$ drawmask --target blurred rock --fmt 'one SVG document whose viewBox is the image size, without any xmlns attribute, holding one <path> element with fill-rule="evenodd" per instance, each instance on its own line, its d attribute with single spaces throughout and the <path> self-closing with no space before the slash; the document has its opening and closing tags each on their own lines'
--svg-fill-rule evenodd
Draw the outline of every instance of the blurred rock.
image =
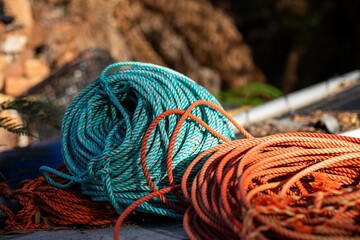
<svg viewBox="0 0 360 240">
<path fill-rule="evenodd" d="M 52 72 L 52 74 L 39 84 L 33 87 L 23 95 L 26 96 L 34 97 L 38 100 L 49 103 L 55 108 L 51 113 L 52 121 L 60 123 L 65 109 L 76 95 L 85 87 L 97 79 L 104 68 L 114 62 L 108 52 L 102 49 L 88 49 L 88 50 L 81 52 L 77 58 L 58 69 Z M 37 140 L 44 140 L 59 137 L 60 133 L 60 128 L 55 126 L 54 124 L 40 125 L 33 119 L 24 117 L 24 120 L 28 123 L 33 134 L 37 136 Z"/>
<path fill-rule="evenodd" d="M 34 50 L 28 47 L 25 48 L 25 49 L 18 54 L 16 60 L 22 62 L 20 63 L 25 64 L 26 60 L 29 59 L 33 58 L 35 57 Z"/>
<path fill-rule="evenodd" d="M 5 61 L 5 57 L 1 55 L 0 56 L 0 73 L 2 71 L 6 63 Z"/>
<path fill-rule="evenodd" d="M 45 41 L 46 49 L 47 50 L 45 53 L 47 60 L 53 64 L 57 68 L 62 66 L 76 57 L 80 51 L 85 50 L 87 46 L 82 39 L 81 34 L 81 30 L 79 30 L 77 26 L 67 22 L 59 22 L 54 25 L 49 32 L 47 37 Z"/>
<path fill-rule="evenodd" d="M 24 72 L 23 69 L 23 64 L 19 61 L 14 61 L 12 62 L 6 63 L 3 68 L 3 73 L 5 78 L 12 77 L 22 77 Z"/>
<path fill-rule="evenodd" d="M 5 83 L 5 79 L 3 74 L 0 70 L 0 91 L 2 91 L 4 87 Z"/>
<path fill-rule="evenodd" d="M 51 4 L 60 5 L 61 4 L 65 4 L 69 2 L 71 0 L 45 0 Z"/>
<path fill-rule="evenodd" d="M 41 82 L 44 78 L 50 74 L 50 70 L 48 66 L 44 61 L 37 59 L 27 59 L 25 62 L 24 67 L 24 71 L 25 75 L 28 79 L 30 82 L 32 86 L 37 84 Z"/>
<path fill-rule="evenodd" d="M 133 60 L 153 63 L 169 67 L 189 76 L 212 92 L 217 93 L 222 88 L 231 88 L 241 86 L 249 82 L 260 81 L 265 81 L 265 77 L 253 62 L 251 50 L 229 16 L 224 12 L 207 1 L 199 0 L 167 1 L 133 0 L 113 0 L 109 1 L 95 0 L 71 0 L 67 1 L 34 1 L 32 7 L 35 18 L 35 25 L 39 24 L 51 26 L 44 42 L 46 50 L 45 54 L 51 66 L 59 68 L 71 58 L 87 48 L 104 48 L 108 50 L 116 61 L 124 61 Z"/>
<path fill-rule="evenodd" d="M 16 97 L 20 96 L 34 85 L 26 78 L 24 77 L 17 77 L 13 76 L 11 77 L 7 77 L 5 80 L 5 93 L 8 95 Z"/>
<path fill-rule="evenodd" d="M 29 40 L 29 44 L 32 49 L 41 48 L 42 48 L 45 46 L 45 42 L 48 36 L 51 31 L 51 26 L 42 22 L 36 22 L 35 21 L 34 26 L 33 34 Z"/>
<path fill-rule="evenodd" d="M 42 83 L 35 86 L 25 93 L 24 96 L 38 96 L 42 100 L 64 108 L 67 107 L 70 102 L 83 88 L 87 86 L 100 76 L 100 74 L 105 67 L 114 62 L 108 52 L 102 49 L 89 49 L 82 52 L 73 60 L 67 63 L 62 67 L 52 72 Z"/>
<path fill-rule="evenodd" d="M 56 63 L 57 66 L 63 66 L 68 63 L 76 59 L 77 56 L 79 55 L 78 50 L 70 50 L 68 51 L 67 51 L 57 58 Z"/>
<path fill-rule="evenodd" d="M 197 0 L 184 0 L 179 2 L 140 0 L 112 0 L 108 1 L 96 0 L 46 0 L 42 1 L 8 0 L 7 6 L 9 12 L 13 12 L 17 9 L 26 9 L 26 3 L 31 3 L 32 13 L 18 19 L 17 23 L 32 31 L 24 30 L 23 35 L 27 37 L 27 42 L 18 53 L 16 57 L 6 64 L 7 69 L 4 73 L 5 93 L 15 96 L 23 96 L 24 92 L 38 94 L 40 98 L 61 106 L 66 107 L 74 96 L 85 86 L 97 78 L 104 66 L 115 61 L 123 61 L 132 60 L 149 62 L 166 66 L 174 69 L 192 78 L 213 93 L 217 93 L 223 88 L 230 88 L 237 87 L 252 81 L 265 81 L 264 75 L 253 63 L 251 49 L 246 43 L 229 16 L 223 11 L 213 6 L 209 1 Z M 98 51 L 80 54 L 84 49 L 107 49 L 106 54 Z M 16 34 L 21 34 L 21 31 L 8 32 L 7 37 Z M 106 55 L 109 51 L 113 58 Z"/>
<path fill-rule="evenodd" d="M 12 34 L 7 36 L 3 44 L 2 45 L 2 51 L 7 54 L 16 54 L 21 52 L 24 48 L 27 42 L 27 37 L 24 35 L 16 34 Z"/>
<path fill-rule="evenodd" d="M 3 0 L 5 5 L 5 12 L 9 15 L 15 16 L 15 20 L 14 24 L 21 26 L 21 29 L 17 32 L 23 33 L 28 37 L 32 36 L 32 32 L 34 23 L 31 7 L 30 2 L 29 0 Z"/>
<path fill-rule="evenodd" d="M 148 61 L 166 65 L 186 74 L 191 75 L 201 69 L 207 68 L 220 76 L 220 84 L 214 83 L 213 79 L 203 78 L 208 75 L 200 75 L 203 79 L 194 79 L 209 89 L 214 90 L 216 85 L 226 88 L 239 87 L 249 82 L 264 81 L 265 77 L 253 62 L 250 49 L 244 41 L 241 34 L 236 28 L 230 17 L 207 1 L 163 1 L 139 0 L 135 1 L 120 1 L 115 8 L 115 17 L 117 21 L 117 27 L 124 37 L 135 59 L 141 61 Z M 174 49 L 176 49 L 176 56 L 172 57 Z"/>
</svg>

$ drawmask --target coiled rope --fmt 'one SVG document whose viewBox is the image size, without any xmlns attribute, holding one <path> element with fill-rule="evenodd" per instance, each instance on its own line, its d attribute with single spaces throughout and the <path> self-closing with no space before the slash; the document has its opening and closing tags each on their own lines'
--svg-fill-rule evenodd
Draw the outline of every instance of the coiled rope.
<svg viewBox="0 0 360 240">
<path fill-rule="evenodd" d="M 186 170 L 182 178 L 182 182 L 163 189 L 152 188 L 153 192 L 130 205 L 119 217 L 114 230 L 114 239 L 119 239 L 119 231 L 126 216 L 145 202 L 157 197 L 170 206 L 174 206 L 178 209 L 184 209 L 185 214 L 183 220 L 184 228 L 190 239 L 310 239 L 318 240 L 325 239 L 360 239 L 360 139 L 349 137 L 316 133 L 292 133 L 278 134 L 261 138 L 254 138 L 241 127 L 236 124 L 232 118 L 216 105 L 205 101 L 197 101 L 186 110 L 175 109 L 164 112 L 151 124 L 143 140 L 143 146 L 141 157 L 143 171 L 150 186 L 152 179 L 145 163 L 150 154 L 145 151 L 149 135 L 163 119 L 178 113 L 181 117 L 171 137 L 167 160 L 170 165 L 173 158 L 173 145 L 186 119 L 191 119 L 225 142 L 200 153 Z M 226 116 L 247 138 L 231 141 L 215 131 L 191 114 L 200 105 L 214 108 Z M 181 189 L 184 197 L 180 205 L 175 205 L 164 195 Z M 197 172 L 195 179 L 189 178 L 193 172 Z M 203 166 L 198 172 L 197 165 Z"/>
<path fill-rule="evenodd" d="M 211 134 L 193 120 L 186 120 L 173 145 L 173 154 L 171 164 L 166 165 L 166 150 L 169 144 L 169 139 L 180 116 L 174 115 L 161 122 L 148 137 L 147 146 L 147 153 L 150 157 L 146 158 L 146 164 L 151 175 L 151 186 L 147 182 L 141 169 L 140 154 L 141 141 L 146 130 L 156 117 L 170 109 L 185 109 L 194 102 L 201 99 L 206 100 L 220 106 L 216 99 L 204 88 L 185 76 L 170 69 L 151 64 L 132 62 L 124 62 L 111 65 L 104 70 L 99 78 L 86 88 L 76 97 L 68 108 L 63 119 L 62 134 L 63 153 L 66 167 L 71 174 L 65 174 L 59 171 L 46 167 L 41 167 L 40 170 L 51 185 L 64 189 L 75 183 L 80 183 L 82 193 L 91 197 L 95 201 L 110 201 L 119 214 L 136 200 L 150 193 L 152 189 L 160 189 L 180 183 L 183 174 L 188 166 L 196 156 L 205 150 L 217 145 L 220 139 Z M 230 139 L 234 138 L 233 130 L 227 119 L 216 110 L 208 108 L 198 108 L 192 112 L 195 120 L 205 122 L 213 129 Z M 182 217 L 178 209 L 167 205 L 158 199 L 153 199 L 139 206 L 139 211 L 178 218 Z M 58 183 L 48 176 L 49 172 L 71 181 L 66 184 Z M 173 194 L 167 196 L 173 203 L 178 203 L 178 197 Z"/>
<path fill-rule="evenodd" d="M 140 211 L 175 217 L 183 216 L 184 229 L 191 239 L 353 239 L 360 239 L 360 139 L 326 134 L 310 133 L 289 133 L 255 138 L 239 125 L 221 108 L 213 97 L 186 77 L 165 68 L 139 63 L 125 63 L 114 65 L 104 71 L 101 77 L 79 95 L 68 109 L 63 124 L 63 138 L 65 162 L 70 174 L 44 167 L 41 169 L 50 183 L 61 188 L 73 187 L 79 182 L 82 192 L 97 201 L 109 201 L 121 214 L 114 228 L 114 238 L 118 239 L 122 222 L 137 206 Z M 26 182 L 16 195 L 6 190 L 1 194 L 23 200 L 24 211 L 14 215 L 1 205 L 8 214 L 7 225 L 13 228 L 25 219 L 23 226 L 44 227 L 43 225 L 32 225 L 38 211 L 56 221 L 57 215 L 73 216 L 64 209 L 77 209 L 78 205 L 87 205 L 76 215 L 89 214 L 100 222 L 105 213 L 91 203 L 85 203 L 80 195 L 66 198 L 71 189 L 52 191 L 43 179 Z M 235 125 L 247 139 L 232 140 L 233 135 L 229 122 Z M 36 200 L 36 204 L 31 203 L 31 208 L 27 208 L 27 202 Z M 120 70 L 116 68 L 130 65 L 130 68 Z M 64 194 L 64 198 L 57 199 L 57 193 Z M 74 218 L 73 225 L 83 220 Z M 109 219 L 113 216 L 110 208 Z M 48 211 L 56 206 L 56 211 Z M 64 224 L 67 220 L 56 222 Z"/>
<path fill-rule="evenodd" d="M 0 204 L 0 210 L 4 211 L 7 215 L 5 223 L 4 231 L 9 232 L 40 229 L 58 229 L 59 227 L 86 226 L 95 226 L 113 224 L 118 216 L 116 212 L 109 202 L 95 202 L 80 193 L 79 186 L 75 185 L 65 190 L 57 188 L 48 184 L 44 177 L 40 177 L 30 180 L 25 180 L 20 183 L 17 189 L 13 190 L 5 183 L 0 183 L 0 195 L 8 199 L 15 199 L 19 204 L 20 208 L 18 212 L 13 212 L 9 207 Z M 66 183 L 64 179 L 51 175 L 57 182 Z M 67 173 L 67 169 L 63 166 L 58 168 L 59 171 Z"/>
</svg>

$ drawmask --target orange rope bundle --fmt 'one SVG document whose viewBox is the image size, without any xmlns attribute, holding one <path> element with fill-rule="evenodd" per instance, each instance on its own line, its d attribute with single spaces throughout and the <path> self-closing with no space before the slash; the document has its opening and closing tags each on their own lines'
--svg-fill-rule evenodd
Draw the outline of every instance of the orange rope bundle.
<svg viewBox="0 0 360 240">
<path fill-rule="evenodd" d="M 118 239 L 121 226 L 125 218 L 141 203 L 158 196 L 162 201 L 175 209 L 185 211 L 184 228 L 188 236 L 192 239 L 312 239 L 360 239 L 360 139 L 335 135 L 314 133 L 292 133 L 280 134 L 259 138 L 254 138 L 240 126 L 223 110 L 208 102 L 200 100 L 191 105 L 186 111 L 175 109 L 164 112 L 150 126 L 143 140 L 143 146 L 141 155 L 143 172 L 153 192 L 135 202 L 122 213 L 117 222 L 114 231 L 114 239 Z M 191 118 L 225 142 L 206 151 L 194 160 L 184 174 L 181 185 L 173 185 L 171 162 L 173 155 L 174 142 L 181 126 L 187 118 Z M 167 165 L 170 187 L 159 190 L 155 188 L 146 165 L 146 145 L 149 135 L 161 120 L 172 114 L 182 115 L 172 136 L 168 151 Z M 191 110 L 200 105 L 210 106 L 225 115 L 247 138 L 231 141 L 216 133 L 201 120 L 192 115 Z M 166 199 L 165 195 L 173 192 L 181 201 L 182 205 L 175 204 Z M 189 177 L 200 163 L 202 165 L 193 182 L 189 182 Z M 182 189 L 182 195 L 178 192 Z"/>
<path fill-rule="evenodd" d="M 193 239 L 212 239 L 223 236 L 230 238 L 257 239 L 279 238 L 298 239 L 322 239 L 330 237 L 348 239 L 355 236 L 360 237 L 360 190 L 359 186 L 360 168 L 360 147 L 358 139 L 323 134 L 301 133 L 288 133 L 275 135 L 253 140 L 239 140 L 212 149 L 206 154 L 211 154 L 192 184 L 191 194 L 183 187 L 184 195 L 192 202 L 192 207 L 187 210 L 184 220 L 184 227 L 188 235 Z M 184 176 L 185 183 L 187 174 L 201 157 L 198 157 Z"/>
<path fill-rule="evenodd" d="M 47 183 L 44 177 L 39 177 L 35 179 L 23 181 L 17 189 L 11 190 L 8 185 L 4 183 L 0 183 L 0 195 L 10 199 L 16 199 L 19 203 L 21 207 L 18 213 L 14 214 L 8 207 L 0 204 L 0 209 L 7 213 L 7 218 L 5 224 L 5 231 L 33 230 L 34 229 L 50 229 L 56 226 L 80 226 L 78 225 L 94 226 L 110 224 L 114 223 L 118 215 L 109 202 L 95 202 L 80 193 L 79 189 L 75 187 L 65 190 L 54 187 Z M 51 176 L 57 180 L 64 183 L 64 180 L 59 177 Z M 60 171 L 64 172 L 67 170 L 63 166 Z"/>
</svg>

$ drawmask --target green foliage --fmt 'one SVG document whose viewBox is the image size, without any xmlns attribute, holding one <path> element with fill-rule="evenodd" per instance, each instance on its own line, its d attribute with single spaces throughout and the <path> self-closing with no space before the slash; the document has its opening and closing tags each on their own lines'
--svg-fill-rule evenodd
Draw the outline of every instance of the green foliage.
<svg viewBox="0 0 360 240">
<path fill-rule="evenodd" d="M 12 119 L 8 117 L 0 117 L 0 128 L 3 128 L 10 132 L 14 133 L 18 135 L 26 135 L 30 136 L 31 135 L 29 130 L 21 124 L 18 124 L 14 123 L 13 119 Z"/>
<path fill-rule="evenodd" d="M 24 98 L 17 99 L 0 103 L 0 112 L 6 110 L 16 110 L 20 114 L 25 115 L 31 118 L 33 118 L 42 123 L 49 124 L 56 128 L 60 128 L 60 123 L 56 122 L 54 115 L 58 114 L 59 110 L 52 105 L 48 103 L 43 102 Z M 18 124 L 14 123 L 13 119 L 6 117 L 0 117 L 0 128 L 3 128 L 10 132 L 20 135 L 32 136 L 28 127 L 22 124 Z"/>
<path fill-rule="evenodd" d="M 255 82 L 256 83 L 250 83 L 243 86 L 239 88 L 233 89 L 228 90 L 220 92 L 219 97 L 218 97 L 221 103 L 226 106 L 231 106 L 235 107 L 243 105 L 249 105 L 254 106 L 262 104 L 266 101 L 274 99 L 282 96 L 283 94 L 279 89 L 271 85 L 263 83 L 259 83 Z"/>
</svg>

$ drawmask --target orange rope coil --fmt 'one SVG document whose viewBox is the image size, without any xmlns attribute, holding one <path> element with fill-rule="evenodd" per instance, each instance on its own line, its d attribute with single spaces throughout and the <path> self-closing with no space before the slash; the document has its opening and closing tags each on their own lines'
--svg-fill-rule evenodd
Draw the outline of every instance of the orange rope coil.
<svg viewBox="0 0 360 240">
<path fill-rule="evenodd" d="M 114 231 L 114 239 L 118 239 L 121 226 L 125 218 L 141 203 L 158 196 L 163 202 L 176 209 L 185 212 L 183 223 L 186 232 L 190 239 L 297 239 L 360 239 L 360 139 L 335 135 L 315 133 L 292 133 L 278 134 L 260 138 L 254 138 L 221 109 L 206 101 L 201 100 L 194 103 L 186 111 L 175 109 L 164 112 L 152 123 L 144 137 L 141 157 L 144 174 L 153 192 L 147 196 L 138 200 L 123 212 L 116 223 Z M 167 164 L 170 187 L 158 190 L 153 185 L 146 164 L 146 144 L 148 136 L 161 120 L 172 114 L 182 115 L 171 137 L 171 142 L 175 142 L 177 134 L 186 119 L 190 118 L 203 126 L 214 135 L 222 139 L 224 143 L 203 152 L 192 162 L 185 172 L 181 185 L 173 185 L 171 163 L 174 145 L 170 143 L 168 151 Z M 223 113 L 239 130 L 247 138 L 231 141 L 215 132 L 199 119 L 192 115 L 191 110 L 200 105 L 213 108 Z M 173 192 L 181 201 L 181 205 L 170 202 L 165 196 Z M 198 172 L 193 182 L 189 182 L 189 175 Z"/>
<path fill-rule="evenodd" d="M 256 239 L 282 238 L 295 239 L 328 239 L 332 237 L 336 239 L 355 239 L 360 237 L 359 211 L 360 207 L 359 175 L 360 148 L 358 139 L 323 134 L 303 133 L 287 133 L 251 140 L 240 140 L 223 144 L 219 149 L 210 149 L 211 156 L 196 177 L 192 185 L 191 194 L 187 193 L 187 189 L 183 187 L 184 193 L 193 205 L 186 212 L 184 227 L 191 239 L 213 239 L 225 236 L 229 238 Z M 187 182 L 185 173 L 183 182 Z M 194 164 L 202 159 L 195 159 Z"/>
<path fill-rule="evenodd" d="M 52 186 L 46 181 L 44 177 L 39 177 L 32 180 L 24 180 L 17 189 L 11 190 L 8 185 L 4 183 L 0 183 L 0 195 L 12 199 L 16 199 L 22 208 L 17 213 L 13 213 L 8 207 L 0 204 L 0 209 L 7 213 L 7 217 L 5 224 L 5 232 L 42 229 L 51 229 L 59 226 L 63 227 L 76 226 L 96 226 L 109 224 L 113 224 L 118 216 L 116 212 L 109 202 L 94 202 L 89 198 L 81 194 L 77 186 L 64 190 Z M 52 177 L 61 182 L 64 183 L 63 179 L 52 175 Z M 64 166 L 58 169 L 63 172 L 67 172 Z"/>
<path fill-rule="evenodd" d="M 124 220 L 138 205 L 155 197 L 159 198 L 169 206 L 184 213 L 183 223 L 185 231 L 190 239 L 306 239 L 314 240 L 329 239 L 360 239 L 360 139 L 349 137 L 316 133 L 292 133 L 278 134 L 256 139 L 233 120 L 224 110 L 209 102 L 201 100 L 194 103 L 186 110 L 175 109 L 166 111 L 155 119 L 144 136 L 141 151 L 141 161 L 144 175 L 153 192 L 130 205 L 119 217 L 114 230 L 114 239 L 118 239 L 121 226 Z M 18 200 L 22 208 L 16 215 L 3 204 L 0 208 L 8 214 L 5 231 L 14 231 L 28 229 L 48 229 L 55 225 L 61 226 L 82 225 L 100 225 L 113 223 L 117 216 L 109 202 L 94 202 L 80 194 L 76 187 L 64 190 L 51 186 L 45 181 L 44 176 L 33 180 L 24 181 L 18 190 L 11 190 L 4 184 L 0 184 L 0 196 Z M 184 173 L 181 184 L 174 185 L 172 162 L 175 141 L 183 123 L 189 118 L 203 126 L 209 132 L 221 139 L 223 143 L 203 152 L 193 160 Z M 170 186 L 164 189 L 157 189 L 152 181 L 151 175 L 147 165 L 147 142 L 151 133 L 163 119 L 172 114 L 182 115 L 170 139 L 167 160 L 167 169 Z M 216 132 L 200 119 L 190 113 L 197 107 L 211 107 L 225 115 L 239 130 L 246 138 L 232 141 Z M 168 194 L 175 194 L 179 201 L 175 203 L 167 199 Z M 62 179 L 52 175 L 59 183 L 65 183 Z"/>
</svg>

